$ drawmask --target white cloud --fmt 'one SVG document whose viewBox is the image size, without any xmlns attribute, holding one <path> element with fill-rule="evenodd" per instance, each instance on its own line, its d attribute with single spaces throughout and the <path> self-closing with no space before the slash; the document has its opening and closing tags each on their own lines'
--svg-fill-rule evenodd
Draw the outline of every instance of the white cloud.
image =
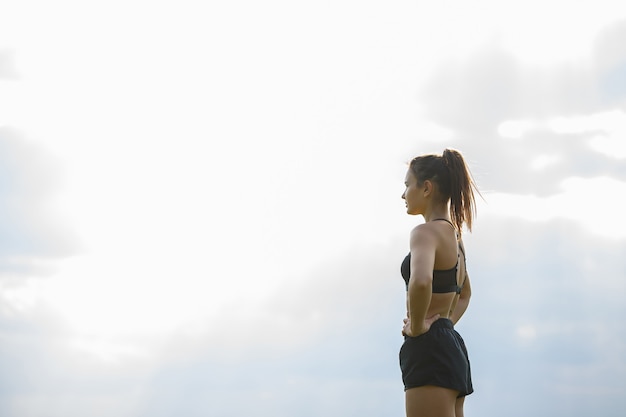
<svg viewBox="0 0 626 417">
<path fill-rule="evenodd" d="M 624 129 L 626 126 L 622 126 L 620 130 L 613 131 L 608 135 L 599 135 L 592 137 L 589 141 L 590 147 L 597 152 L 616 159 L 626 159 L 626 129 Z"/>
<path fill-rule="evenodd" d="M 502 193 L 491 193 L 486 195 L 487 204 L 482 203 L 480 208 L 490 215 L 510 217 L 516 217 L 532 221 L 547 221 L 558 218 L 571 220 L 573 225 L 579 225 L 596 235 L 612 239 L 626 239 L 626 226 L 614 221 L 612 216 L 598 215 L 606 211 L 606 207 L 619 207 L 622 203 L 622 197 L 626 192 L 626 182 L 609 177 L 584 178 L 578 177 L 569 177 L 561 183 L 561 192 L 547 197 L 540 197 L 532 195 L 521 195 Z"/>
<path fill-rule="evenodd" d="M 498 125 L 497 130 L 499 135 L 505 138 L 514 139 L 521 139 L 527 132 L 536 127 L 537 123 L 530 120 L 506 120 Z"/>
<path fill-rule="evenodd" d="M 562 159 L 560 155 L 555 155 L 541 154 L 531 159 L 530 165 L 531 169 L 535 171 L 539 171 L 543 170 L 548 167 L 556 164 Z"/>
<path fill-rule="evenodd" d="M 617 109 L 588 115 L 561 117 L 555 118 L 547 122 L 547 126 L 554 132 L 558 134 L 579 134 L 600 131 L 615 132 L 624 132 L 626 129 L 626 115 L 621 109 Z"/>
<path fill-rule="evenodd" d="M 592 150 L 612 158 L 619 159 L 626 159 L 626 113 L 620 109 L 614 109 L 585 115 L 555 117 L 550 119 L 536 120 L 523 119 L 517 120 L 506 120 L 498 125 L 498 134 L 504 138 L 515 139 L 520 139 L 533 132 L 548 131 L 558 135 L 587 135 L 587 143 Z M 546 157 L 540 155 L 541 161 L 532 161 L 533 168 L 542 167 L 548 162 L 555 162 L 555 156 Z"/>
</svg>

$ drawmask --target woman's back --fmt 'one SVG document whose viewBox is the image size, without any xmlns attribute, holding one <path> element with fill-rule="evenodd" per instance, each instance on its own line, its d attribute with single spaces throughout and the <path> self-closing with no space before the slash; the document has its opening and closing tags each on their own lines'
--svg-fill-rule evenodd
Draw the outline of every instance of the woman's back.
<svg viewBox="0 0 626 417">
<path fill-rule="evenodd" d="M 436 242 L 432 283 L 432 295 L 429 307 L 426 314 L 428 318 L 438 314 L 443 318 L 449 318 L 461 292 L 466 272 L 465 267 L 465 257 L 462 243 L 459 239 L 455 227 L 446 219 L 437 219 L 421 226 L 421 228 L 427 227 L 434 236 L 433 242 Z M 409 253 L 402 264 L 402 275 L 408 288 L 411 254 Z"/>
</svg>

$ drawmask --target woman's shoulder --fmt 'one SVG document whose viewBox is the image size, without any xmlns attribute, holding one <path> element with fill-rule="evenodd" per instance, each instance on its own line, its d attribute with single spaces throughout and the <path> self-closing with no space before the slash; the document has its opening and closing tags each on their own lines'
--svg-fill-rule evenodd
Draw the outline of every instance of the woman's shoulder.
<svg viewBox="0 0 626 417">
<path fill-rule="evenodd" d="M 416 226 L 412 229 L 411 234 L 417 233 L 426 234 L 435 234 L 437 235 L 443 233 L 441 232 L 448 229 L 443 228 L 436 222 L 432 221 L 428 222 L 422 223 Z M 445 225 L 449 228 L 451 226 Z"/>
<path fill-rule="evenodd" d="M 414 227 L 411 231 L 411 242 L 415 242 L 419 241 L 423 242 L 428 241 L 434 242 L 438 237 L 438 232 L 436 228 L 431 224 L 427 222 L 418 225 Z"/>
</svg>

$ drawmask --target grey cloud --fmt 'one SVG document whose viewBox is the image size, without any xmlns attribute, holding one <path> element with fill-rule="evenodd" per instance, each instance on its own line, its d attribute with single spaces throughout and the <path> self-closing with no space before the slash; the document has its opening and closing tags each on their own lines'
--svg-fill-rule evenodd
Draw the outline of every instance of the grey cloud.
<svg viewBox="0 0 626 417">
<path fill-rule="evenodd" d="M 455 136 L 470 160 L 479 161 L 473 169 L 483 189 L 495 191 L 547 195 L 557 192 L 560 181 L 567 177 L 576 175 L 589 176 L 607 175 L 626 180 L 626 168 L 618 161 L 592 151 L 587 142 L 597 131 L 577 134 L 560 134 L 545 128 L 538 128 L 519 140 L 505 139 L 498 134 L 497 127 L 506 120 L 547 119 L 554 117 L 585 115 L 614 109 L 626 100 L 626 90 L 620 93 L 626 78 L 626 54 L 615 46 L 624 29 L 622 23 L 597 39 L 595 59 L 604 70 L 598 71 L 595 64 L 584 66 L 563 65 L 549 69 L 530 68 L 517 61 L 512 54 L 495 45 L 488 45 L 463 62 L 445 62 L 419 94 L 427 118 L 455 132 Z M 531 169 L 533 158 L 543 154 L 560 156 L 560 161 L 543 169 Z M 606 91 L 610 91 L 611 99 L 607 98 Z"/>
<path fill-rule="evenodd" d="M 165 416 L 177 413 L 189 416 L 235 416 L 249 414 L 284 416 L 402 415 L 403 409 L 402 385 L 396 357 L 402 341 L 399 328 L 404 310 L 404 286 L 398 268 L 406 250 L 406 236 L 396 236 L 386 245 L 361 245 L 321 264 L 314 270 L 294 273 L 293 279 L 303 285 L 284 286 L 268 303 L 268 310 L 299 315 L 296 324 L 306 326 L 311 312 L 318 311 L 326 324 L 302 345 L 289 349 L 264 348 L 254 336 L 244 341 L 235 355 L 226 359 L 211 349 L 194 347 L 192 354 L 163 357 L 154 371 L 137 371 L 125 366 L 100 372 L 80 372 L 80 361 L 50 350 L 50 334 L 32 332 L 0 348 L 13 380 L 18 381 L 4 397 L 0 396 L 0 406 L 16 396 L 35 401 L 32 410 L 40 411 L 65 403 L 64 416 L 82 415 L 97 398 L 107 401 L 108 408 L 101 410 L 99 416 Z M 624 369 L 611 365 L 611 360 L 625 355 L 622 339 L 626 326 L 618 319 L 626 314 L 618 275 L 625 270 L 624 246 L 591 236 L 567 222 L 534 223 L 481 218 L 475 234 L 466 237 L 474 294 L 470 308 L 458 327 L 469 347 L 477 392 L 467 400 L 468 413 L 496 417 L 513 402 L 518 405 L 508 413 L 515 417 L 564 415 L 584 417 L 593 409 L 606 416 L 617 417 L 621 411 L 619 396 L 602 393 L 624 389 Z M 528 323 L 537 325 L 537 337 L 525 344 L 516 337 L 516 326 Z M 172 336 L 172 350 L 183 344 L 212 345 L 212 341 L 198 341 Z M 18 366 L 22 353 L 33 358 L 32 365 Z M 286 329 L 289 338 L 301 336 L 295 329 Z M 49 392 L 53 380 L 56 385 L 50 396 L 41 401 L 44 392 Z M 8 378 L 0 379 L 2 386 L 10 385 Z M 243 325 L 237 331 L 250 332 Z M 534 401 L 522 401 L 531 395 Z"/>
<path fill-rule="evenodd" d="M 227 359 L 209 349 L 165 364 L 148 384 L 150 394 L 139 416 L 165 416 L 183 410 L 185 415 L 243 415 L 253 413 L 264 415 L 334 416 L 345 415 L 402 415 L 402 387 L 397 366 L 397 353 L 402 339 L 399 331 L 404 310 L 404 284 L 399 274 L 399 257 L 406 249 L 406 239 L 399 239 L 392 245 L 362 245 L 346 252 L 342 256 L 320 264 L 312 270 L 294 273 L 291 281 L 281 288 L 261 311 L 273 313 L 278 319 L 283 314 L 295 319 L 292 326 L 282 329 L 288 338 L 303 338 L 302 343 L 295 342 L 292 349 L 264 347 L 261 339 L 273 337 L 276 323 L 257 323 L 252 316 L 246 321 L 251 328 L 243 331 L 252 335 L 235 348 L 238 354 Z M 324 323 L 318 329 L 310 319 L 314 314 Z M 251 327 L 259 327 L 263 328 L 260 334 Z M 248 401 L 237 401 L 244 394 Z"/>
<path fill-rule="evenodd" d="M 565 415 L 585 417 L 590 409 L 601 410 L 602 415 L 617 417 L 621 408 L 618 398 L 602 394 L 624 388 L 624 369 L 612 365 L 612 360 L 626 354 L 621 340 L 626 328 L 619 320 L 626 312 L 621 299 L 624 287 L 615 275 L 626 268 L 621 255 L 626 246 L 591 236 L 568 222 L 533 223 L 482 218 L 475 234 L 466 237 L 474 294 L 470 308 L 458 327 L 468 345 L 473 368 L 476 391 L 467 401 L 468 413 L 497 416 L 513 402 L 518 405 L 508 413 L 516 417 Z M 401 340 L 399 328 L 404 310 L 404 286 L 398 269 L 406 249 L 406 236 L 396 236 L 389 245 L 363 245 L 319 265 L 315 270 L 294 274 L 293 280 L 302 285 L 284 286 L 264 309 L 298 315 L 297 324 L 307 328 L 311 312 L 317 312 L 324 322 L 322 329 L 293 349 L 263 349 L 255 337 L 248 339 L 235 357 L 223 361 L 209 351 L 166 364 L 146 385 L 150 393 L 139 415 L 164 416 L 182 408 L 190 416 L 216 413 L 227 408 L 232 416 L 256 411 L 269 415 L 335 416 L 350 414 L 369 416 L 402 414 L 402 388 L 397 358 Z M 526 342 L 517 336 L 516 327 L 526 324 L 537 326 L 537 337 Z M 296 329 L 285 329 L 291 338 L 302 336 Z M 250 400 L 245 403 L 234 401 L 242 392 Z M 593 388 L 586 396 L 579 395 L 589 387 Z M 272 332 L 272 325 L 263 328 L 263 332 Z M 303 400 L 311 405 L 301 410 Z M 522 401 L 531 395 L 534 401 Z M 339 388 L 342 395 L 332 395 Z"/>
<path fill-rule="evenodd" d="M 405 251 L 406 239 L 398 239 L 397 245 L 359 246 L 342 257 L 320 264 L 316 270 L 293 275 L 305 286 L 295 285 L 278 292 L 272 301 L 273 310 L 293 314 L 293 303 L 303 319 L 295 324 L 306 326 L 306 317 L 311 311 L 320 310 L 325 321 L 324 330 L 294 349 L 270 349 L 262 347 L 257 338 L 251 336 L 237 348 L 237 355 L 227 359 L 210 348 L 190 348 L 190 344 L 211 346 L 214 341 L 192 340 L 173 336 L 170 349 L 192 349 L 192 354 L 165 356 L 158 361 L 158 367 L 149 371 L 137 371 L 127 366 L 113 366 L 100 372 L 88 364 L 82 372 L 79 354 L 73 360 L 67 353 L 56 351 L 49 335 L 34 330 L 26 340 L 13 337 L 9 344 L 0 347 L 0 365 L 5 365 L 1 358 L 13 364 L 5 378 L 0 377 L 0 386 L 10 384 L 9 378 L 20 381 L 4 395 L 0 391 L 0 413 L 11 417 L 11 399 L 18 397 L 28 399 L 32 415 L 60 416 L 80 416 L 90 413 L 85 409 L 100 399 L 108 407 L 98 408 L 96 416 L 155 417 L 176 415 L 195 416 L 237 416 L 253 414 L 264 416 L 300 416 L 305 417 L 358 415 L 362 416 L 401 415 L 403 411 L 402 388 L 397 365 L 397 352 L 402 339 L 399 332 L 402 317 L 404 288 L 396 255 Z M 252 333 L 252 329 L 237 326 L 239 332 Z M 32 365 L 19 365 L 30 357 Z M 299 332 L 293 331 L 287 337 L 298 337 Z M 271 331 L 271 324 L 262 331 Z M 397 303 L 389 299 L 397 297 Z"/>
<path fill-rule="evenodd" d="M 602 99 L 608 104 L 620 104 L 624 109 L 626 94 L 626 51 L 623 46 L 626 38 L 626 20 L 622 20 L 605 28 L 596 40 L 594 50 L 595 65 L 599 80 L 599 86 Z"/>
<path fill-rule="evenodd" d="M 614 362 L 626 353 L 623 342 L 626 326 L 620 319 L 626 312 L 622 299 L 626 285 L 622 280 L 626 262 L 620 254 L 626 250 L 626 242 L 616 243 L 587 234 L 572 222 L 558 221 L 536 223 L 498 219 L 483 219 L 467 243 L 474 294 L 467 321 L 462 324 L 468 345 L 472 348 L 477 387 L 481 387 L 481 395 L 476 396 L 477 406 L 488 410 L 490 398 L 508 399 L 533 397 L 535 401 L 520 405 L 511 415 L 588 415 L 588 410 L 595 407 L 597 414 L 617 416 L 621 407 L 617 400 L 604 393 L 626 389 L 624 382 L 625 369 Z M 524 340 L 517 335 L 516 328 L 531 324 L 536 330 L 536 337 Z"/>
<path fill-rule="evenodd" d="M 490 132 L 498 121 L 512 117 L 516 112 L 514 108 L 520 87 L 520 69 L 512 56 L 506 52 L 497 48 L 486 48 L 477 53 L 466 62 L 449 61 L 442 63 L 431 79 L 419 95 L 426 105 L 426 114 L 430 119 L 454 130 L 469 131 L 483 134 L 476 136 L 486 138 L 484 134 Z"/>
<path fill-rule="evenodd" d="M 0 365 L 4 371 L 0 374 L 0 414 L 9 417 L 22 417 L 32 415 L 45 415 L 51 417 L 70 417 L 88 415 L 98 417 L 136 417 L 134 405 L 141 399 L 137 392 L 146 375 L 137 371 L 131 366 L 121 369 L 112 364 L 107 367 L 96 367 L 78 352 L 67 352 L 62 327 L 52 324 L 51 312 L 43 310 L 17 320 L 13 317 L 0 317 L 0 336 L 2 340 L 0 347 Z"/>
<path fill-rule="evenodd" d="M 56 214 L 47 209 L 47 201 L 59 187 L 62 179 L 61 167 L 46 153 L 26 141 L 17 131 L 4 127 L 0 129 L 0 273 L 22 274 L 32 270 L 32 260 L 63 257 L 67 256 L 77 249 L 77 241 L 69 226 L 62 223 Z"/>
<path fill-rule="evenodd" d="M 419 97 L 425 102 L 426 115 L 434 121 L 465 134 L 471 134 L 475 140 L 483 140 L 491 142 L 489 136 L 494 134 L 498 124 L 504 120 L 533 117 L 545 117 L 584 113 L 597 109 L 598 102 L 594 76 L 589 69 L 563 65 L 545 70 L 527 67 L 516 59 L 513 54 L 498 46 L 489 44 L 484 46 L 465 61 L 456 61 L 450 60 L 441 64 L 425 87 L 419 93 Z"/>
<path fill-rule="evenodd" d="M 25 284 L 22 278 L 47 275 L 52 272 L 47 263 L 41 261 L 67 256 L 77 249 L 76 240 L 68 227 L 59 222 L 57 216 L 46 209 L 47 200 L 60 184 L 61 171 L 50 156 L 25 140 L 17 131 L 4 127 L 0 131 L 0 285 L 0 367 L 5 370 L 0 377 L 0 414 L 8 416 L 23 416 L 38 408 L 37 402 L 51 402 L 47 405 L 40 405 L 41 412 L 59 402 L 56 392 L 68 383 L 78 390 L 80 384 L 67 378 L 67 370 L 60 367 L 56 347 L 61 328 L 54 323 L 53 314 L 39 305 L 34 305 L 23 311 L 13 303 L 10 291 Z M 20 404 L 19 398 L 31 398 Z"/>
</svg>

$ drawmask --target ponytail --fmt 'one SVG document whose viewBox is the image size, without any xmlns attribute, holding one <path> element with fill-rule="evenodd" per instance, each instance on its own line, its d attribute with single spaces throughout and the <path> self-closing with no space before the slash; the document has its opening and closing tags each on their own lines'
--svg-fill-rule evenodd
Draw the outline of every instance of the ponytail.
<svg viewBox="0 0 626 417">
<path fill-rule="evenodd" d="M 438 184 L 439 194 L 445 204 L 450 199 L 450 216 L 460 234 L 464 223 L 471 232 L 473 218 L 476 214 L 474 190 L 479 192 L 460 152 L 452 149 L 445 149 L 441 156 L 431 154 L 419 156 L 413 159 L 410 164 L 410 168 L 420 184 L 425 180 L 431 180 Z"/>
<path fill-rule="evenodd" d="M 453 222 L 460 232 L 464 223 L 466 224 L 468 230 L 471 231 L 473 218 L 476 216 L 476 208 L 474 194 L 474 190 L 478 191 L 477 187 L 465 162 L 463 157 L 458 151 L 451 149 L 445 149 L 442 155 L 443 161 L 449 172 L 450 186 L 450 215 Z"/>
</svg>

